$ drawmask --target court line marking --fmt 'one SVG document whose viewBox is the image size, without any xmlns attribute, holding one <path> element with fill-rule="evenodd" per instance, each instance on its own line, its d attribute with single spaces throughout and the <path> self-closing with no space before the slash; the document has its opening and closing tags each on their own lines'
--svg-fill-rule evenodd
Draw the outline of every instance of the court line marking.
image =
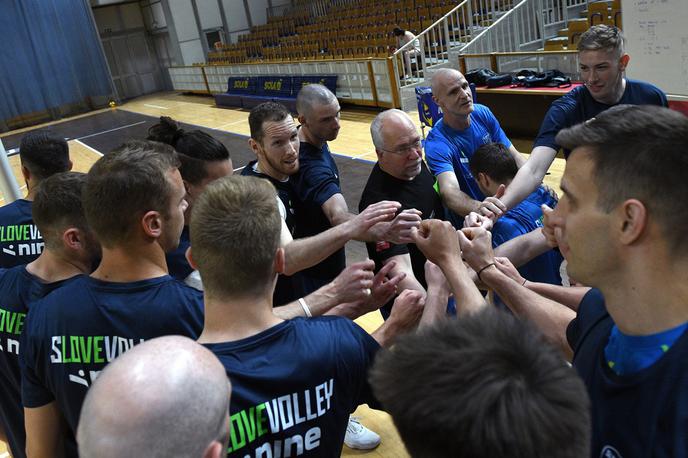
<svg viewBox="0 0 688 458">
<path fill-rule="evenodd" d="M 225 127 L 242 123 L 246 123 L 249 121 L 247 120 L 239 120 L 237 121 L 231 122 L 217 127 L 216 130 L 221 129 L 222 129 Z"/>
<path fill-rule="evenodd" d="M 104 154 L 100 152 L 94 148 L 77 139 L 74 139 L 75 142 L 88 149 L 100 156 L 102 157 L 103 155 Z"/>
<path fill-rule="evenodd" d="M 233 172 L 236 172 L 245 168 L 247 166 L 243 166 L 235 169 L 233 169 Z"/>
<path fill-rule="evenodd" d="M 143 104 L 143 106 L 150 107 L 150 108 L 165 109 L 165 110 L 169 109 L 168 107 L 158 106 L 160 105 L 147 104 Z"/>
<path fill-rule="evenodd" d="M 111 129 L 96 133 L 76 138 L 73 140 L 80 140 L 93 137 L 96 136 L 115 131 L 131 127 L 142 124 L 143 124 L 149 121 L 146 120 L 142 121 Z"/>
</svg>

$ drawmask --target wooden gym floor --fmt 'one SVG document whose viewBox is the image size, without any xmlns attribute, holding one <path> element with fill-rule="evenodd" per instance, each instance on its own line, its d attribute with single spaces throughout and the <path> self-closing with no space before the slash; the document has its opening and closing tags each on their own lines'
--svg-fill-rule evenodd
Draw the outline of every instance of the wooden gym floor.
<svg viewBox="0 0 688 458">
<path fill-rule="evenodd" d="M 211 97 L 185 95 L 167 92 L 134 99 L 117 108 L 100 110 L 55 122 L 1 134 L 0 138 L 10 157 L 10 161 L 18 183 L 23 184 L 20 172 L 17 151 L 21 137 L 26 132 L 40 128 L 50 129 L 69 140 L 70 154 L 76 171 L 86 172 L 98 158 L 128 139 L 144 139 L 150 126 L 156 123 L 159 116 L 168 116 L 182 123 L 185 129 L 200 128 L 222 141 L 230 151 L 235 171 L 239 171 L 254 157 L 247 144 L 249 131 L 247 110 L 216 108 Z M 341 115 L 341 128 L 338 139 L 330 143 L 330 148 L 336 154 L 335 159 L 339 168 L 343 193 L 351 211 L 357 212 L 360 196 L 376 158 L 368 127 L 378 111 L 344 106 Z M 342 456 L 365 454 L 370 457 L 401 458 L 408 456 L 389 416 L 385 413 L 360 406 L 354 415 L 361 417 L 363 424 L 380 434 L 383 443 L 376 449 L 368 452 L 354 450 L 344 447 Z M 544 182 L 559 192 L 559 183 L 564 167 L 564 159 L 557 158 Z M 364 244 L 355 241 L 347 244 L 347 257 L 349 263 L 367 258 Z M 357 322 L 370 333 L 383 322 L 378 311 L 359 318 Z M 530 153 L 533 139 L 512 139 L 513 144 L 523 153 Z M 0 441 L 0 458 L 10 456 Z M 420 128 L 417 113 L 410 113 L 411 117 Z"/>
</svg>

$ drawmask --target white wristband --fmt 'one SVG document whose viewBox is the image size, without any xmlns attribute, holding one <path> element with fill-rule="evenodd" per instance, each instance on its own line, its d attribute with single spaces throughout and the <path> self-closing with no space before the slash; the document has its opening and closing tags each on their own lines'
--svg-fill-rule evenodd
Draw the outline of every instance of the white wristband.
<svg viewBox="0 0 688 458">
<path fill-rule="evenodd" d="M 299 298 L 298 301 L 303 309 L 304 312 L 307 317 L 312 317 L 312 314 L 308 306 L 303 298 Z"/>
</svg>

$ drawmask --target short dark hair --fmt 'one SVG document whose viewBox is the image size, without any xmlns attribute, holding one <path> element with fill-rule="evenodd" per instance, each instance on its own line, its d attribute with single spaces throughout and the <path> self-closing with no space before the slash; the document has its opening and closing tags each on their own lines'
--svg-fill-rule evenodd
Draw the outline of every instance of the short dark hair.
<svg viewBox="0 0 688 458">
<path fill-rule="evenodd" d="M 395 27 L 393 30 L 393 34 L 396 36 L 401 36 L 405 34 L 405 30 L 399 27 Z"/>
<path fill-rule="evenodd" d="M 518 167 L 514 158 L 507 147 L 501 143 L 489 143 L 483 145 L 476 150 L 469 161 L 470 170 L 474 177 L 480 173 L 484 173 L 500 184 L 512 179 L 518 171 Z"/>
<path fill-rule="evenodd" d="M 276 252 L 279 246 L 281 223 L 278 207 L 276 190 L 269 181 L 261 178 L 233 175 L 216 180 L 208 186 L 193 206 L 190 226 L 191 244 L 194 259 L 197 264 L 206 291 L 213 295 L 228 296 L 250 296 L 264 291 L 275 275 L 273 267 Z"/>
<path fill-rule="evenodd" d="M 583 146 L 587 149 L 594 164 L 593 180 L 598 189 L 598 206 L 605 211 L 610 212 L 625 200 L 633 198 L 640 200 L 648 209 L 650 217 L 655 219 L 673 250 L 688 255 L 688 240 L 679 228 L 688 227 L 688 205 L 679 205 L 667 195 L 688 196 L 688 181 L 685 176 L 688 169 L 688 117 L 668 108 L 646 105 L 642 106 L 620 105 L 606 110 L 591 120 L 559 132 L 555 141 L 564 148 L 572 150 Z"/>
<path fill-rule="evenodd" d="M 376 397 L 391 415 L 409 453 L 414 457 L 437 457 L 456 456 L 476 458 L 500 457 L 529 458 L 533 457 L 574 458 L 588 455 L 590 434 L 589 403 L 585 386 L 574 370 L 566 364 L 561 353 L 546 342 L 543 336 L 527 323 L 501 311 L 487 309 L 476 314 L 445 322 L 415 334 L 409 334 L 399 338 L 392 349 L 379 352 L 370 377 Z"/>
<path fill-rule="evenodd" d="M 83 230 L 88 228 L 82 205 L 82 192 L 86 179 L 86 174 L 75 172 L 61 172 L 53 175 L 41 181 L 36 191 L 32 206 L 33 219 L 40 232 L 47 247 L 54 249 L 61 246 L 61 234 L 67 227 L 76 227 Z"/>
<path fill-rule="evenodd" d="M 591 27 L 581 35 L 577 47 L 578 51 L 590 51 L 603 50 L 609 52 L 614 52 L 619 58 L 624 54 L 625 48 L 625 39 L 622 31 L 616 27 L 603 24 L 599 24 Z"/>
<path fill-rule="evenodd" d="M 212 136 L 200 130 L 186 131 L 180 127 L 176 121 L 169 117 L 160 117 L 160 123 L 149 128 L 147 140 L 157 141 L 173 146 L 179 154 L 180 165 L 180 172 L 183 179 L 195 185 L 207 177 L 207 162 L 221 161 L 230 159 L 230 154 L 224 144 Z"/>
<path fill-rule="evenodd" d="M 56 173 L 63 172 L 70 170 L 69 148 L 66 140 L 62 137 L 49 131 L 41 130 L 26 133 L 21 139 L 19 155 L 22 163 L 38 180 L 44 179 Z"/>
<path fill-rule="evenodd" d="M 263 124 L 266 122 L 280 122 L 287 118 L 290 114 L 287 108 L 282 104 L 274 102 L 266 102 L 258 105 L 251 109 L 249 116 L 250 135 L 252 139 L 260 143 L 261 143 L 264 135 L 263 128 Z"/>
<path fill-rule="evenodd" d="M 319 84 L 309 84 L 302 87 L 297 95 L 296 104 L 297 111 L 300 116 L 308 116 L 311 114 L 312 110 L 315 105 L 326 106 L 337 101 L 336 97 L 326 86 Z"/>
<path fill-rule="evenodd" d="M 134 140 L 126 143 L 99 159 L 92 167 L 88 173 L 82 195 L 83 204 L 87 222 L 102 245 L 109 248 L 127 240 L 145 212 L 155 210 L 167 215 L 169 202 L 172 195 L 172 189 L 167 176 L 168 172 L 179 167 L 179 161 L 176 153 L 171 146 L 159 142 Z"/>
</svg>

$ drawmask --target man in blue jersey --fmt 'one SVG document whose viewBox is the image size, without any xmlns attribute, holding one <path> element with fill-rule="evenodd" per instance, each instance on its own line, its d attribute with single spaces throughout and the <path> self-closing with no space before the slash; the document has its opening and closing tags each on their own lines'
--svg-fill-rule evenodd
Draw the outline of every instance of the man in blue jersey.
<svg viewBox="0 0 688 458">
<path fill-rule="evenodd" d="M 624 73 L 631 57 L 626 54 L 623 33 L 616 27 L 601 24 L 592 27 L 582 35 L 577 46 L 581 79 L 584 84 L 553 102 L 542 123 L 532 151 L 526 163 L 520 169 L 511 185 L 500 199 L 507 208 L 512 208 L 536 189 L 541 183 L 544 176 L 562 145 L 556 141 L 556 134 L 563 129 L 591 119 L 610 107 L 620 104 L 668 106 L 667 98 L 662 90 L 649 83 L 627 79 Z M 564 148 L 564 155 L 568 156 L 569 149 Z"/>
<path fill-rule="evenodd" d="M 532 320 L 565 350 L 573 351 L 573 364 L 587 385 L 592 407 L 592 457 L 688 456 L 688 438 L 685 433 L 688 420 L 688 369 L 685 363 L 688 352 L 688 285 L 684 279 L 688 267 L 688 247 L 682 229 L 688 224 L 688 206 L 667 197 L 688 195 L 687 169 L 688 117 L 663 107 L 622 105 L 600 113 L 595 119 L 562 131 L 556 137 L 557 143 L 571 151 L 561 183 L 563 196 L 551 217 L 555 236 L 573 278 L 592 287 L 578 306 L 577 312 L 531 292 L 500 272 L 484 249 L 475 247 L 484 236 L 479 233 L 462 245 L 467 260 L 475 268 L 482 270 L 481 278 L 522 315 Z"/>
<path fill-rule="evenodd" d="M 77 436 L 80 458 L 162 457 L 221 458 L 225 456 L 229 432 L 228 408 L 231 390 L 224 368 L 211 352 L 192 340 L 178 336 L 157 337 L 138 345 L 108 365 L 89 391 L 84 402 Z"/>
<path fill-rule="evenodd" d="M 203 320 L 203 298 L 200 292 L 173 279 L 167 273 L 164 253 L 176 248 L 184 222 L 185 190 L 178 170 L 179 162 L 171 146 L 160 143 L 132 141 L 99 159 L 88 173 L 82 195 L 86 220 L 102 246 L 102 262 L 90 276 L 80 276 L 31 306 L 25 322 L 22 344 L 22 400 L 24 404 L 28 455 L 39 457 L 55 456 L 63 441 L 66 456 L 76 456 L 74 437 L 83 400 L 90 385 L 109 361 L 142 341 L 163 335 L 175 334 L 196 338 L 201 332 Z"/>
<path fill-rule="evenodd" d="M 507 212 L 495 222 L 492 228 L 492 239 L 493 247 L 497 247 L 510 240 L 520 236 L 542 228 L 543 211 L 540 206 L 547 205 L 552 208 L 556 206 L 556 201 L 545 188 L 539 187 L 518 205 Z M 469 163 L 469 167 L 481 190 L 486 195 L 494 195 L 501 185 L 508 187 L 518 171 L 518 167 L 504 145 L 499 143 L 492 143 L 481 146 L 474 154 Z M 560 266 L 563 260 L 561 254 L 557 251 L 551 249 L 518 268 L 520 273 L 526 280 L 561 285 Z"/>
<path fill-rule="evenodd" d="M 340 317 L 295 318 L 285 321 L 274 315 L 271 303 L 276 276 L 284 267 L 284 251 L 279 245 L 281 221 L 273 187 L 266 180 L 252 177 L 233 176 L 212 182 L 197 202 L 192 215 L 190 261 L 199 268 L 205 289 L 205 326 L 199 341 L 215 353 L 224 365 L 233 387 L 230 409 L 231 427 L 228 457 L 287 456 L 339 457 L 350 414 L 360 403 L 374 403 L 367 380 L 367 372 L 380 345 L 390 344 L 396 335 L 414 327 L 422 312 L 423 297 L 418 291 L 406 291 L 399 296 L 389 320 L 371 336 L 350 320 Z M 439 301 L 426 303 L 425 310 L 446 306 L 446 295 Z M 222 256 L 228 252 L 235 253 L 232 257 Z"/>
<path fill-rule="evenodd" d="M 295 203 L 295 238 L 301 238 L 315 235 L 346 222 L 355 217 L 349 210 L 341 191 L 338 168 L 326 143 L 337 138 L 340 127 L 340 107 L 336 96 L 324 86 L 316 84 L 310 84 L 301 89 L 297 97 L 298 120 L 301 124 L 298 134 L 300 142 L 298 161 L 299 171 L 291 179 L 297 199 Z M 420 217 L 414 212 L 401 212 L 392 222 L 379 223 L 369 229 L 358 239 L 364 241 L 388 241 L 396 243 L 405 243 L 410 241 L 410 230 L 420 225 Z M 304 293 L 311 292 L 328 283 L 341 272 L 346 263 L 344 248 L 340 248 L 321 262 L 301 272 L 299 277 Z"/>
<path fill-rule="evenodd" d="M 36 189 L 42 180 L 54 174 L 71 170 L 72 166 L 69 156 L 68 144 L 64 139 L 48 131 L 35 131 L 28 133 L 21 138 L 19 155 L 21 164 L 21 172 L 27 186 L 27 194 L 25 198 L 17 200 L 0 208 L 0 267 L 7 268 L 30 262 L 37 258 L 43 249 L 44 243 L 40 232 L 34 223 L 32 217 L 31 208 Z"/>
<path fill-rule="evenodd" d="M 493 114 L 486 106 L 473 103 L 469 84 L 461 73 L 453 69 L 441 69 L 432 76 L 433 98 L 443 111 L 443 117 L 433 128 L 428 135 L 425 145 L 426 158 L 431 171 L 438 179 L 441 198 L 448 210 L 451 221 L 458 228 L 462 227 L 463 217 L 473 212 L 489 215 L 500 216 L 505 209 L 499 200 L 491 196 L 485 196 L 478 186 L 467 164 L 477 148 L 488 143 L 498 142 L 507 146 L 509 153 L 520 167 L 525 161 L 507 137 Z"/>
<path fill-rule="evenodd" d="M 100 254 L 100 248 L 86 224 L 81 202 L 81 193 L 85 180 L 85 174 L 68 172 L 56 174 L 44 180 L 33 192 L 33 218 L 43 237 L 46 247 L 37 259 L 28 264 L 0 270 L 0 352 L 0 422 L 4 428 L 12 455 L 17 458 L 25 456 L 24 416 L 20 390 L 21 376 L 19 368 L 20 338 L 26 315 L 32 303 L 65 284 L 78 275 L 91 273 L 93 262 Z"/>
</svg>

